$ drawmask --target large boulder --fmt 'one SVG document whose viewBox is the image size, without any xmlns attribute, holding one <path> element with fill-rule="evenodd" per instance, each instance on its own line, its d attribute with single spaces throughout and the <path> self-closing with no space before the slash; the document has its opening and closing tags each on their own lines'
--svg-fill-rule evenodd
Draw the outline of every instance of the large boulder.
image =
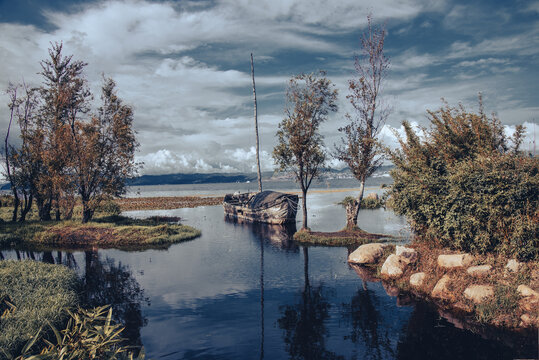
<svg viewBox="0 0 539 360">
<path fill-rule="evenodd" d="M 409 281 L 411 286 L 416 287 L 420 287 L 423 285 L 426 278 L 426 273 L 422 272 L 418 272 L 411 275 Z"/>
<path fill-rule="evenodd" d="M 438 256 L 438 266 L 445 268 L 467 267 L 471 264 L 473 260 L 473 256 L 464 252 L 463 254 L 459 254 L 441 255 Z"/>
<path fill-rule="evenodd" d="M 493 286 L 487 285 L 470 285 L 465 289 L 464 294 L 465 298 L 473 301 L 474 303 L 479 304 L 483 302 L 494 295 L 494 290 Z"/>
<path fill-rule="evenodd" d="M 517 292 L 523 297 L 532 297 L 539 298 L 539 293 L 536 291 L 525 285 L 519 285 L 517 289 Z"/>
<path fill-rule="evenodd" d="M 487 276 L 490 272 L 493 266 L 489 265 L 480 265 L 478 266 L 473 266 L 468 268 L 467 271 L 468 274 L 475 277 L 480 277 Z"/>
<path fill-rule="evenodd" d="M 430 295 L 434 298 L 444 299 L 451 300 L 454 298 L 450 290 L 450 285 L 451 281 L 450 276 L 446 274 L 437 282 Z"/>
<path fill-rule="evenodd" d="M 523 264 L 515 259 L 510 259 L 506 265 L 505 270 L 506 270 L 506 274 L 511 273 L 516 273 L 519 271 Z"/>
<path fill-rule="evenodd" d="M 396 278 L 401 277 L 403 273 L 405 268 L 408 264 L 403 258 L 395 254 L 390 254 L 382 266 L 381 270 L 381 274 L 392 278 Z"/>
<path fill-rule="evenodd" d="M 385 245 L 378 243 L 371 243 L 362 245 L 349 255 L 348 262 L 358 264 L 372 264 L 377 262 L 379 258 L 383 255 Z"/>
<path fill-rule="evenodd" d="M 402 259 L 408 263 L 414 263 L 417 261 L 418 257 L 418 253 L 415 249 L 406 247 L 405 246 L 397 245 L 396 248 L 396 255 L 400 256 Z"/>
</svg>

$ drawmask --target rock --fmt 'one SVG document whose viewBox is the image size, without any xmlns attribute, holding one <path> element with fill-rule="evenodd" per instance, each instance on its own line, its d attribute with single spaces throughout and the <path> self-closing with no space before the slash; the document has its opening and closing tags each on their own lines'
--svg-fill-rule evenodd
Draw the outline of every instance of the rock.
<svg viewBox="0 0 539 360">
<path fill-rule="evenodd" d="M 438 266 L 445 268 L 465 267 L 470 265 L 474 258 L 469 254 L 465 253 L 464 254 L 438 255 Z"/>
<path fill-rule="evenodd" d="M 534 326 L 539 326 L 539 319 L 535 318 L 529 314 L 525 313 L 520 317 L 521 321 L 520 327 L 521 326 L 527 327 Z"/>
<path fill-rule="evenodd" d="M 474 266 L 470 267 L 467 269 L 467 273 L 472 276 L 480 277 L 488 275 L 492 268 L 492 266 L 490 265 L 480 265 L 478 266 Z"/>
<path fill-rule="evenodd" d="M 446 299 L 451 300 L 453 297 L 449 289 L 451 279 L 448 275 L 444 275 L 436 284 L 434 288 L 431 293 L 431 296 L 435 298 Z"/>
<path fill-rule="evenodd" d="M 473 301 L 474 303 L 479 304 L 486 300 L 494 295 L 494 290 L 493 286 L 487 285 L 471 285 L 465 289 L 464 294 L 465 298 Z"/>
<path fill-rule="evenodd" d="M 371 243 L 362 245 L 349 255 L 348 262 L 359 264 L 369 264 L 376 263 L 383 254 L 384 245 L 379 243 Z"/>
<path fill-rule="evenodd" d="M 372 270 L 361 265 L 351 264 L 352 269 L 353 269 L 362 280 L 372 282 L 378 282 L 382 280 L 375 276 L 374 276 Z"/>
<path fill-rule="evenodd" d="M 517 273 L 523 264 L 515 259 L 510 259 L 512 260 L 509 260 L 505 268 L 507 273 Z"/>
<path fill-rule="evenodd" d="M 394 254 L 390 254 L 382 266 L 381 270 L 381 274 L 389 277 L 394 278 L 400 277 L 403 273 L 405 267 L 409 264 L 399 256 Z"/>
<path fill-rule="evenodd" d="M 539 299 L 538 297 L 528 296 L 530 297 L 525 297 L 520 300 L 519 302 L 519 306 L 526 311 L 531 312 L 539 313 Z"/>
<path fill-rule="evenodd" d="M 394 297 L 398 296 L 400 292 L 399 288 L 388 283 L 384 282 L 382 283 L 384 290 L 385 290 L 387 295 L 390 296 Z"/>
<path fill-rule="evenodd" d="M 416 287 L 421 287 L 423 284 L 426 277 L 426 273 L 422 272 L 418 272 L 420 273 L 415 273 L 410 276 L 410 285 Z"/>
<path fill-rule="evenodd" d="M 412 263 L 416 262 L 418 258 L 418 254 L 416 250 L 412 248 L 408 248 L 404 246 L 397 245 L 396 248 L 396 255 L 401 257 L 402 259 L 408 263 Z"/>
<path fill-rule="evenodd" d="M 525 285 L 519 285 L 517 289 L 517 292 L 523 297 L 532 297 L 539 298 L 539 293 L 529 287 Z"/>
</svg>

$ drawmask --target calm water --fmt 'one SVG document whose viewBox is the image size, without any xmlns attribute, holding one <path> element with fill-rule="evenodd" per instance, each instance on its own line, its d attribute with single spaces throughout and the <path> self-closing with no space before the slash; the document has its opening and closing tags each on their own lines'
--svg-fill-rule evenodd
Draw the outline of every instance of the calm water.
<svg viewBox="0 0 539 360">
<path fill-rule="evenodd" d="M 164 211 L 130 212 L 137 217 L 158 214 L 181 216 L 186 223 L 202 230 L 202 237 L 161 250 L 130 252 L 114 250 L 33 253 L 22 251 L 1 251 L 4 258 L 33 257 L 39 260 L 66 264 L 78 270 L 85 282 L 84 297 L 86 304 L 113 303 L 117 319 L 125 322 L 131 343 L 144 345 L 150 359 L 505 359 L 537 357 L 537 336 L 532 334 L 517 336 L 497 333 L 485 335 L 457 328 L 428 305 L 398 294 L 381 283 L 362 280 L 346 261 L 350 248 L 300 247 L 288 240 L 289 233 L 284 228 L 233 223 L 224 220 L 222 206 Z M 335 205 L 347 193 L 314 193 L 309 196 L 310 225 L 313 229 L 329 231 L 341 228 L 344 222 L 344 211 Z M 361 212 L 360 223 L 364 230 L 394 234 L 406 241 L 408 234 L 403 219 L 382 210 Z"/>
</svg>

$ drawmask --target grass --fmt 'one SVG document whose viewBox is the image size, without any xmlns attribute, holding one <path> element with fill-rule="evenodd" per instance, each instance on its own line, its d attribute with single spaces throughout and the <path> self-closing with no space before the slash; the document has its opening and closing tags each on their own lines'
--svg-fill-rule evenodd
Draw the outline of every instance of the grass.
<svg viewBox="0 0 539 360">
<path fill-rule="evenodd" d="M 189 226 L 176 223 L 164 222 L 162 218 L 156 219 L 133 219 L 116 215 L 97 218 L 93 221 L 84 224 L 76 220 L 53 221 L 47 222 L 29 221 L 25 223 L 4 223 L 0 225 L 0 247 L 7 247 L 21 245 L 37 248 L 45 248 L 56 247 L 77 249 L 91 247 L 128 249 L 149 248 L 161 248 L 176 243 L 193 239 L 201 235 L 200 231 Z"/>
<path fill-rule="evenodd" d="M 482 323 L 493 323 L 499 325 L 503 324 L 508 325 L 517 326 L 519 321 L 518 317 L 511 316 L 511 314 L 515 314 L 518 310 L 520 297 L 516 290 L 516 286 L 510 285 L 496 284 L 494 288 L 494 295 L 492 299 L 476 306 L 475 311 L 475 316 L 478 321 Z"/>
<path fill-rule="evenodd" d="M 46 324 L 50 323 L 56 326 L 62 323 L 67 318 L 66 308 L 72 308 L 77 305 L 78 299 L 76 292 L 77 282 L 77 275 L 71 270 L 62 266 L 48 264 L 27 260 L 23 261 L 5 260 L 0 262 L 0 358 L 5 357 L 9 358 L 9 353 L 14 354 Z"/>
<path fill-rule="evenodd" d="M 335 246 L 342 246 L 362 244 L 373 242 L 382 242 L 393 237 L 386 235 L 369 233 L 358 228 L 356 229 L 346 229 L 336 232 L 313 232 L 309 230 L 300 230 L 294 234 L 294 240 L 301 243 L 314 245 Z"/>
</svg>

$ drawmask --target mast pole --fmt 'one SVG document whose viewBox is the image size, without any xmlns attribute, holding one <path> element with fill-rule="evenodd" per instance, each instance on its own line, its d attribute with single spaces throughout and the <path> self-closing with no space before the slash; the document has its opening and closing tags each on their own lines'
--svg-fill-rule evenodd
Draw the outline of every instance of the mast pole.
<svg viewBox="0 0 539 360">
<path fill-rule="evenodd" d="M 259 192 L 263 191 L 262 190 L 261 171 L 260 167 L 259 150 L 259 136 L 258 131 L 257 112 L 257 108 L 256 91 L 254 73 L 254 68 L 253 55 L 251 52 L 251 71 L 253 88 L 254 104 L 254 119 L 255 123 L 256 145 L 256 154 L 257 166 L 258 184 Z"/>
</svg>

